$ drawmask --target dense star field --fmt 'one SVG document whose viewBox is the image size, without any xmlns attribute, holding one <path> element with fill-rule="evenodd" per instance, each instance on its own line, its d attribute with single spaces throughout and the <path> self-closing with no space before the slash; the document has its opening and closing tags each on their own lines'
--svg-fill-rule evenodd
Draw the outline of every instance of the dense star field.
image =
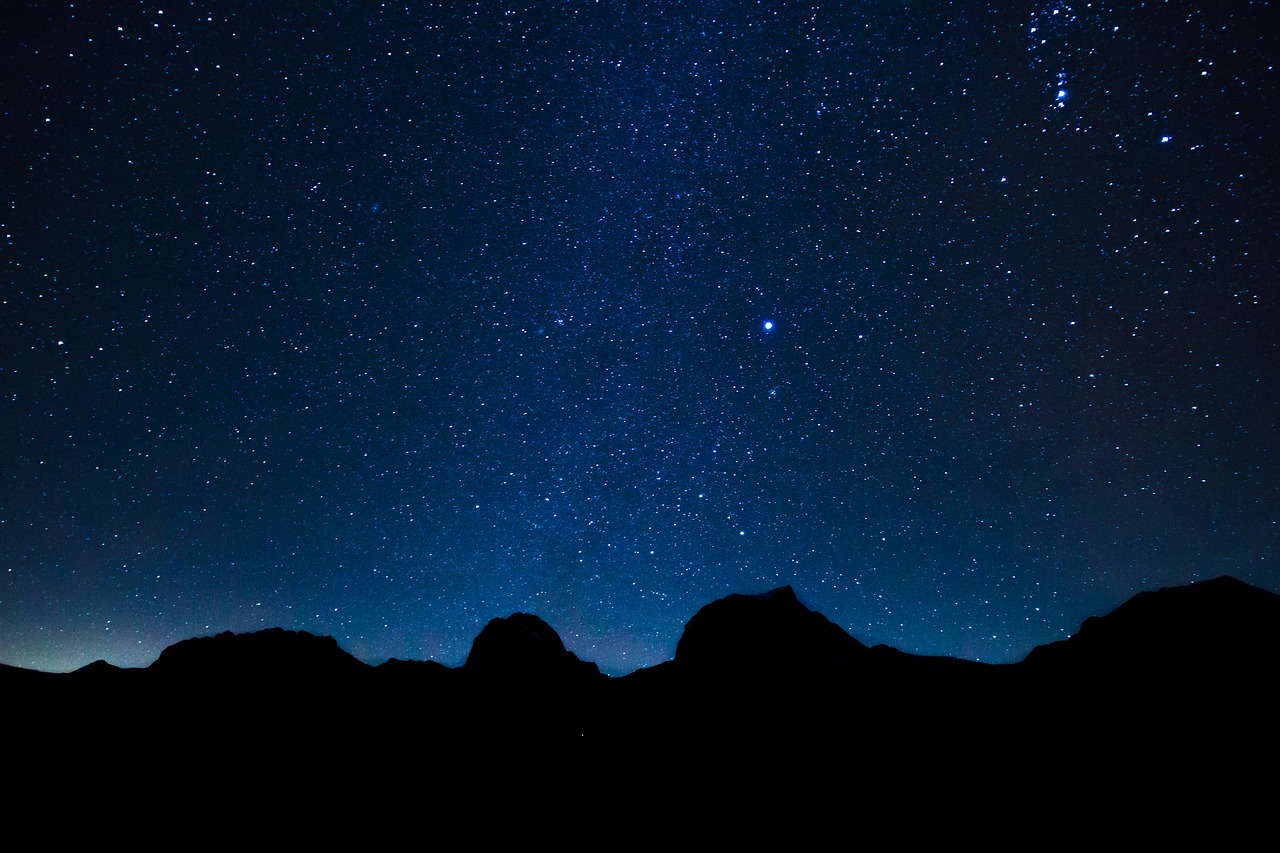
<svg viewBox="0 0 1280 853">
<path fill-rule="evenodd" d="M 486 620 L 521 610 L 543 616 L 579 655 L 616 674 L 671 658 L 683 622 L 714 597 L 793 584 L 801 599 L 866 642 L 989 661 L 1013 661 L 1141 590 L 1225 574 L 1280 590 L 1277 285 L 1280 270 L 1278 8 L 1267 2 L 1026 3 L 477 1 L 466 3 L 6 3 L 0 14 L 0 342 L 0 662 L 63 671 L 97 659 L 142 666 L 185 636 L 280 626 L 331 635 L 361 659 L 430 658 L 457 665 Z"/>
</svg>

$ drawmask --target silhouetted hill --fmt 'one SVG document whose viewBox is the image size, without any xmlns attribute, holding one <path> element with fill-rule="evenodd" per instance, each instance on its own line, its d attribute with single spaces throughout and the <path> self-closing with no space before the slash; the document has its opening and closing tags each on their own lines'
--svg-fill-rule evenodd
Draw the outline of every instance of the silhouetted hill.
<svg viewBox="0 0 1280 853">
<path fill-rule="evenodd" d="M 790 585 L 757 595 L 731 595 L 704 606 L 689 620 L 681 637 L 671 667 L 656 671 L 650 680 L 675 712 L 666 718 L 664 737 L 674 739 L 682 736 L 700 744 L 728 744 L 794 732 L 792 747 L 801 750 L 815 731 L 837 731 L 863 721 L 856 711 L 856 695 L 867 688 L 869 650 L 838 626 L 801 604 Z M 656 684 L 665 677 L 667 685 Z"/>
<path fill-rule="evenodd" d="M 16 692 L 9 695 L 21 695 L 22 692 L 39 689 L 43 685 L 47 685 L 62 680 L 65 676 L 0 663 L 0 684 L 7 688 L 13 688 Z"/>
<path fill-rule="evenodd" d="M 148 669 L 157 675 L 190 679 L 267 679 L 273 682 L 339 678 L 367 671 L 370 667 L 342 650 L 334 638 L 296 631 L 273 628 L 246 634 L 222 633 L 212 636 L 185 640 L 168 647 Z"/>
<path fill-rule="evenodd" d="M 73 672 L 72 674 L 79 678 L 111 678 L 121 671 L 120 668 L 115 666 L 104 660 L 99 659 L 88 664 Z"/>
<path fill-rule="evenodd" d="M 1049 672 L 1131 677 L 1140 674 L 1191 674 L 1213 677 L 1251 661 L 1259 664 L 1280 662 L 1280 596 L 1226 576 L 1209 581 L 1139 593 L 1107 615 L 1088 618 L 1077 633 L 1066 639 L 1033 649 L 1022 663 L 1027 668 Z"/>
<path fill-rule="evenodd" d="M 566 747 L 578 748 L 585 731 L 593 729 L 599 719 L 603 685 L 607 680 L 593 663 L 584 662 L 566 648 L 557 632 L 538 616 L 518 612 L 508 617 L 492 619 L 477 636 L 460 673 L 465 677 L 465 718 L 456 721 L 457 730 L 467 733 L 472 751 L 524 752 L 550 750 L 549 758 Z"/>
<path fill-rule="evenodd" d="M 801 604 L 790 585 L 758 595 L 731 595 L 704 606 L 688 622 L 677 645 L 675 661 L 680 668 L 704 677 L 722 677 L 749 673 L 756 677 L 765 672 L 780 676 L 802 672 L 806 674 L 834 673 L 865 659 L 867 648 L 834 623 Z"/>
<path fill-rule="evenodd" d="M 938 703 L 959 690 L 968 690 L 970 704 L 992 705 L 990 673 L 998 668 L 978 663 L 914 656 L 881 646 L 869 648 L 822 615 L 804 606 L 790 586 L 755 595 L 731 595 L 704 606 L 690 619 L 678 643 L 674 660 L 615 680 L 626 731 L 644 731 L 658 740 L 683 743 L 701 749 L 713 744 L 788 741 L 786 752 L 772 752 L 772 761 L 792 762 L 839 744 L 861 741 L 862 761 L 888 762 L 916 749 L 915 742 L 931 742 L 939 727 L 930 723 Z M 905 731 L 919 726 L 911 746 L 869 732 Z M 976 714 L 970 707 L 956 706 L 952 717 Z"/>
<path fill-rule="evenodd" d="M 1235 751 L 1257 753 L 1263 731 L 1270 728 L 1280 708 L 1273 685 L 1280 660 L 1280 597 L 1229 577 L 1140 593 L 1107 615 L 1088 618 L 1071 638 L 1036 648 L 1014 668 L 1018 695 L 1030 718 L 1053 721 L 1064 733 L 1060 739 L 1079 757 L 1123 749 L 1137 759 L 1175 774 L 1178 761 L 1217 774 Z"/>
<path fill-rule="evenodd" d="M 814 785 L 832 761 L 858 775 L 850 797 L 927 784 L 938 790 L 999 790 L 1016 799 L 1039 787 L 1061 794 L 1083 784 L 1098 789 L 1136 779 L 1147 785 L 1195 785 L 1202 774 L 1219 778 L 1277 757 L 1270 738 L 1277 707 L 1271 691 L 1280 654 L 1280 597 L 1228 578 L 1141 594 L 1105 616 L 1088 620 L 1072 638 L 1037 649 L 1019 664 L 999 666 L 911 655 L 883 646 L 869 648 L 802 603 L 789 586 L 758 595 L 732 595 L 704 606 L 688 623 L 671 662 L 613 679 L 567 650 L 556 631 L 537 616 L 518 613 L 486 624 L 462 667 L 395 659 L 373 668 L 348 655 L 332 638 L 278 629 L 177 642 L 146 669 L 122 670 L 100 661 L 64 676 L 0 666 L 10 761 L 37 768 L 71 766 L 146 767 L 199 785 L 228 784 L 269 755 L 272 768 L 292 779 L 376 777 L 394 765 L 453 779 L 515 762 L 524 769 L 472 781 L 518 789 L 533 768 L 560 768 L 577 778 L 685 781 L 693 791 L 702 783 Z"/>
<path fill-rule="evenodd" d="M 489 678 L 511 678 L 523 680 L 538 678 L 556 679 L 599 676 L 597 664 L 582 661 L 565 647 L 557 632 L 538 616 L 516 612 L 509 617 L 492 619 L 475 639 L 463 667 L 469 672 Z"/>
<path fill-rule="evenodd" d="M 398 678 L 436 678 L 442 675 L 457 671 L 436 661 L 417 661 L 392 658 L 377 666 L 377 671 L 389 677 Z"/>
</svg>

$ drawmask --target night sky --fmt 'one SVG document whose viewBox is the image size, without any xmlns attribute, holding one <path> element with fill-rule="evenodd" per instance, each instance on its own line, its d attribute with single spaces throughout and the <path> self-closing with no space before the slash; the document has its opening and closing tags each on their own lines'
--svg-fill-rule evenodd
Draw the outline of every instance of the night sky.
<svg viewBox="0 0 1280 853">
<path fill-rule="evenodd" d="M 1227 574 L 1280 591 L 1278 284 L 1280 280 L 1280 12 L 1269 2 L 1024 3 L 846 2 L 43 3 L 14 0 L 0 15 L 0 662 L 63 671 L 99 658 L 137 667 L 183 637 L 277 626 L 331 635 L 360 659 L 413 658 L 460 664 L 485 621 L 521 610 L 543 616 L 577 654 L 615 675 L 671 658 L 684 622 L 715 597 L 793 584 L 800 598 L 867 643 L 996 662 L 1015 660 L 1142 590 Z"/>
</svg>

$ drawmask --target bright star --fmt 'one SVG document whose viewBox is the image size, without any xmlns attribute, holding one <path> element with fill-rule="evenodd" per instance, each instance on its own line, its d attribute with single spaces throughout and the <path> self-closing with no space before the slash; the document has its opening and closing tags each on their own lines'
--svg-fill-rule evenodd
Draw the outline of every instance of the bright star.
<svg viewBox="0 0 1280 853">
<path fill-rule="evenodd" d="M 766 332 L 771 331 L 774 327 L 773 321 L 769 320 L 764 320 L 763 327 Z"/>
</svg>

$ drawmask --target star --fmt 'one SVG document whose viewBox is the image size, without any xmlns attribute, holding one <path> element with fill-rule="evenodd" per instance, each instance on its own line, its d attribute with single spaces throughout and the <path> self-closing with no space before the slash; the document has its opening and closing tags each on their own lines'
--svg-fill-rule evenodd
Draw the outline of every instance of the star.
<svg viewBox="0 0 1280 853">
<path fill-rule="evenodd" d="M 1268 101 L 1276 43 L 1264 4 L 1238 4 L 1212 21 L 1130 0 L 1088 5 L 1054 0 L 977 16 L 926 3 L 906 18 L 871 4 L 813 3 L 778 27 L 751 5 L 607 4 L 585 16 L 560 3 L 517 17 L 492 0 L 372 15 L 354 38 L 330 15 L 241 3 L 208 21 L 182 6 L 165 9 L 190 66 L 152 38 L 83 41 L 78 10 L 48 11 L 24 33 L 0 148 L 12 186 L 4 221 L 4 447 L 0 465 L 0 662 L 69 670 L 99 658 L 145 667 L 166 644 L 196 633 L 278 626 L 336 636 L 356 656 L 462 662 L 485 620 L 522 610 L 574 634 L 575 650 L 615 675 L 670 659 L 686 617 L 721 595 L 791 585 L 863 641 L 931 653 L 1011 661 L 1139 589 L 1237 569 L 1244 579 L 1280 590 L 1280 540 L 1274 520 L 1278 413 L 1272 300 L 1278 161 L 1264 144 L 1280 126 Z M 241 33 L 279 33 L 268 59 L 232 47 Z M 342 51 L 341 62 L 317 62 L 316 46 Z"/>
</svg>

